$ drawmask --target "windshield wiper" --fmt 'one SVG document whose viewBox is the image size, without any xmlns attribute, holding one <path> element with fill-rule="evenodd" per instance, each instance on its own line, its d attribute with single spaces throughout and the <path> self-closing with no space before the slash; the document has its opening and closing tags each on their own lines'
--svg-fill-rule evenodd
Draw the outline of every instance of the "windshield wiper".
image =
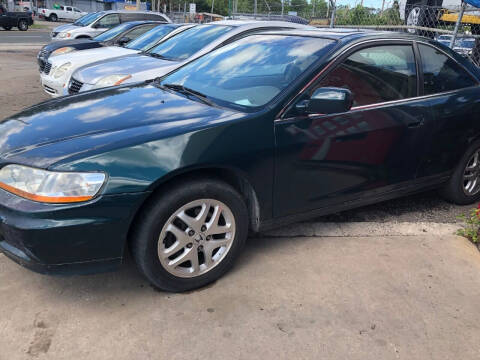
<svg viewBox="0 0 480 360">
<path fill-rule="evenodd" d="M 211 100 L 210 101 L 206 95 L 200 92 L 183 86 L 184 85 L 178 84 L 162 84 L 163 87 L 188 95 L 192 95 L 200 100 L 204 103 L 210 106 L 214 106 L 215 105 Z"/>
</svg>

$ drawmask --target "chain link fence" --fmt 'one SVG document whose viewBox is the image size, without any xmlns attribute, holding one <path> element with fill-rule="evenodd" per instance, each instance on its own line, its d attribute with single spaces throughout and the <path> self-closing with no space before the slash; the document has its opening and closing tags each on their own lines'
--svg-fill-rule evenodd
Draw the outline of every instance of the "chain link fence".
<svg viewBox="0 0 480 360">
<path fill-rule="evenodd" d="M 281 20 L 313 25 L 319 27 L 334 27 L 404 32 L 416 34 L 434 39 L 450 47 L 476 64 L 480 66 L 480 9 L 463 3 L 459 0 L 379 0 L 379 7 L 370 7 L 362 5 L 363 1 L 355 6 L 339 4 L 334 0 L 291 0 L 287 1 L 277 0 L 207 0 L 203 6 L 204 13 L 189 14 L 189 1 L 172 0 L 166 8 L 170 11 L 168 15 L 176 22 L 207 22 L 224 18 L 242 19 Z M 197 3 L 197 11 L 202 10 L 202 5 Z"/>
</svg>

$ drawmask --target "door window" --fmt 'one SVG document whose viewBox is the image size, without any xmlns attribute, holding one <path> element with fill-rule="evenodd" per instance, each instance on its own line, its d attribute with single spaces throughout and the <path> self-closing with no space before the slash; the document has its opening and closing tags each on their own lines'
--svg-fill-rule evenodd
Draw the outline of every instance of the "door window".
<svg viewBox="0 0 480 360">
<path fill-rule="evenodd" d="M 120 19 L 118 14 L 109 14 L 100 19 L 97 24 L 97 27 L 102 28 L 111 28 L 119 24 L 120 23 Z"/>
<path fill-rule="evenodd" d="M 477 85 L 477 82 L 459 65 L 452 59 L 436 49 L 427 45 L 419 44 L 419 48 L 422 59 L 423 74 L 424 80 L 424 94 L 427 95 L 449 91 Z"/>
<path fill-rule="evenodd" d="M 65 10 L 71 12 L 72 10 L 72 8 L 70 7 L 66 7 Z"/>
<path fill-rule="evenodd" d="M 411 45 L 381 45 L 358 50 L 347 58 L 315 86 L 311 92 L 320 87 L 336 87 L 349 89 L 352 93 L 354 101 L 353 106 L 359 106 L 403 99 L 417 96 L 417 79 L 415 58 Z"/>
<path fill-rule="evenodd" d="M 157 24 L 147 24 L 149 25 L 139 26 L 137 27 L 132 30 L 124 35 L 126 37 L 130 38 L 131 40 L 135 39 L 146 32 L 157 26 Z"/>
</svg>

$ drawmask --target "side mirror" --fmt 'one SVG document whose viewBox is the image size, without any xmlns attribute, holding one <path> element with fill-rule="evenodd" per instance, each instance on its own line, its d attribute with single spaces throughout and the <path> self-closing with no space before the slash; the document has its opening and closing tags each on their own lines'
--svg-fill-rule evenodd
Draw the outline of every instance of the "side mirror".
<svg viewBox="0 0 480 360">
<path fill-rule="evenodd" d="M 301 113 L 322 114 L 327 114 L 340 113 L 349 111 L 353 104 L 353 96 L 350 90 L 344 88 L 326 87 L 316 89 L 310 99 L 300 101 L 296 106 L 297 112 Z"/>
<path fill-rule="evenodd" d="M 131 38 L 130 38 L 126 36 L 124 36 L 117 40 L 117 44 L 120 46 L 122 46 L 126 44 L 131 41 Z"/>
</svg>

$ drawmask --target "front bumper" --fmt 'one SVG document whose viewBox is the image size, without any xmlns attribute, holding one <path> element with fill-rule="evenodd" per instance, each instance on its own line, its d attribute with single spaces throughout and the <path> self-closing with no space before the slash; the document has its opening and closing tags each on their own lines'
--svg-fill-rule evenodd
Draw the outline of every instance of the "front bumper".
<svg viewBox="0 0 480 360">
<path fill-rule="evenodd" d="M 40 74 L 41 82 L 44 91 L 48 94 L 53 97 L 58 97 L 64 95 L 65 90 L 68 82 L 65 76 L 61 76 L 60 78 L 56 79 L 52 76 L 53 70 L 52 68 L 49 75 L 42 73 Z"/>
<path fill-rule="evenodd" d="M 32 270 L 43 273 L 56 274 L 83 274 L 111 270 L 121 265 L 129 229 L 135 213 L 149 193 L 136 193 L 102 196 L 89 202 L 80 204 L 43 204 L 24 199 L 0 189 L 0 251 L 16 262 Z"/>
</svg>

